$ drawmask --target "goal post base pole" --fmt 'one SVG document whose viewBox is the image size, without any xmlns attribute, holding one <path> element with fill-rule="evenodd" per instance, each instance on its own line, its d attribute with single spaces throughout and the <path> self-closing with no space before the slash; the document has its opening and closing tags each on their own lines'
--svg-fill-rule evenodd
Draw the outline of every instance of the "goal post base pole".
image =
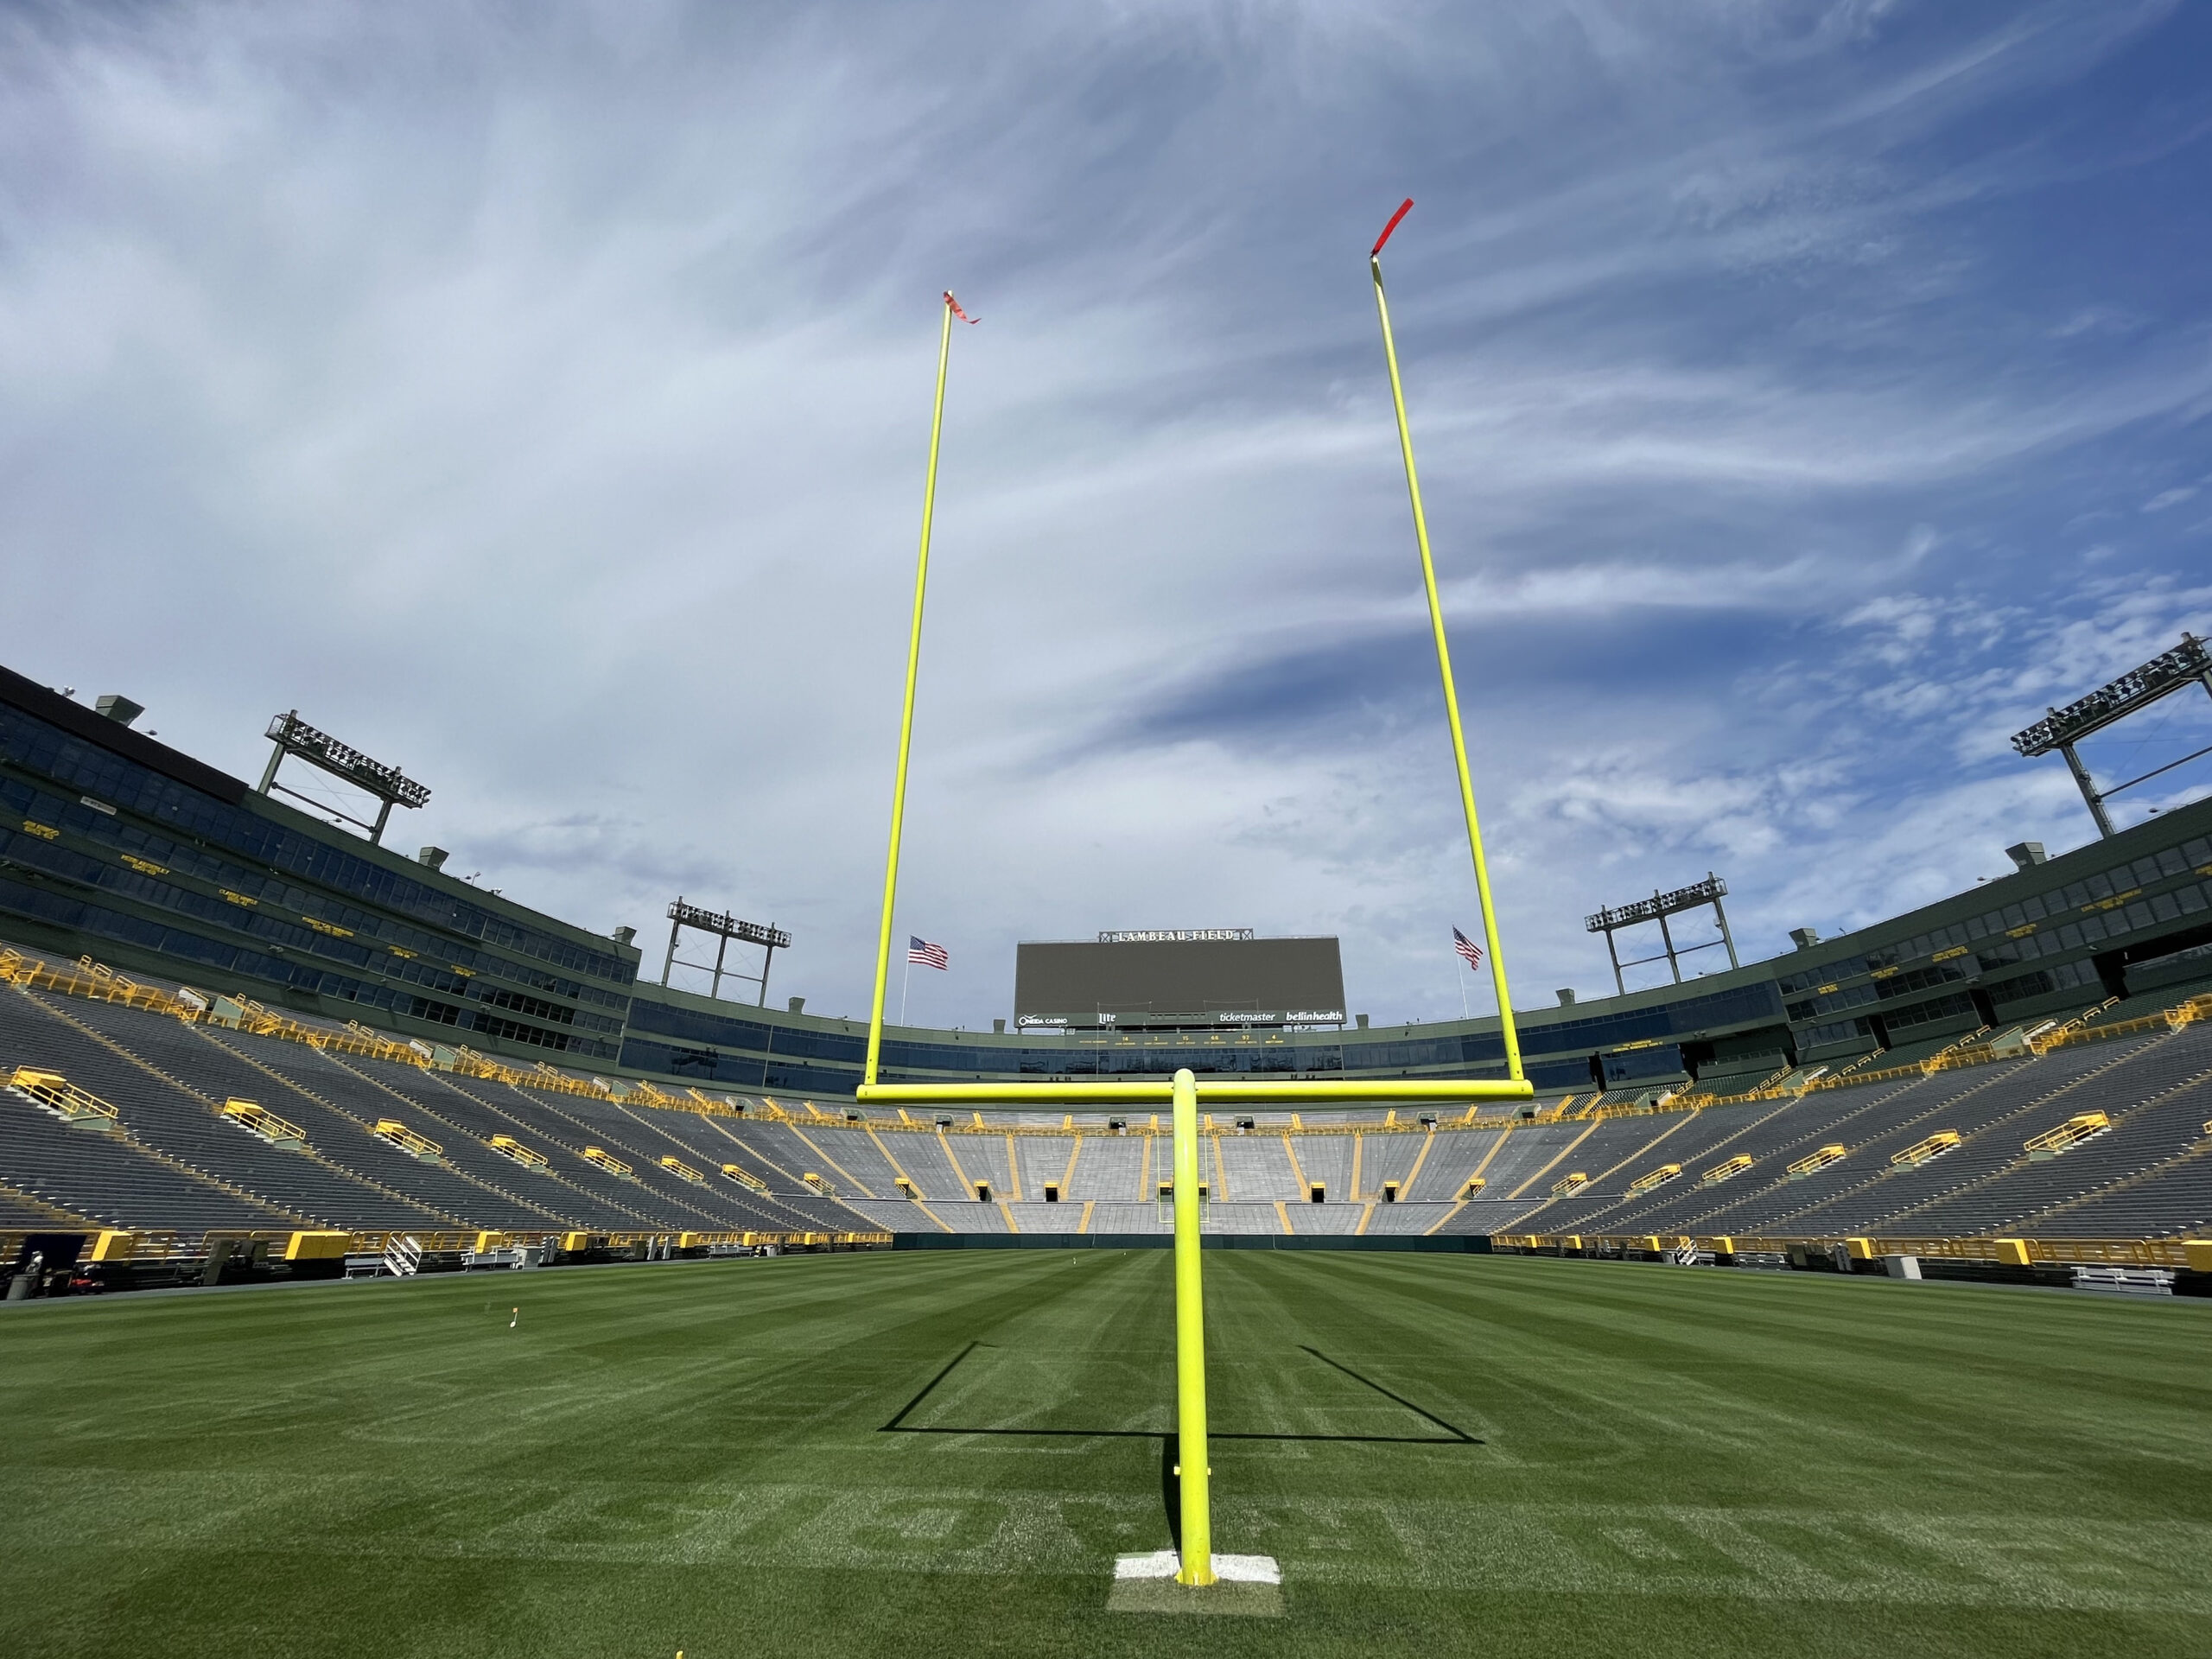
<svg viewBox="0 0 2212 1659">
<path fill-rule="evenodd" d="M 1180 1564 L 1176 1581 L 1187 1586 L 1208 1586 L 1215 1581 L 1211 1556 L 1209 1452 L 1206 1408 L 1197 1091 L 1193 1073 L 1182 1069 L 1173 1078 L 1174 1250 L 1178 1395 L 1177 1474 L 1180 1509 Z"/>
</svg>

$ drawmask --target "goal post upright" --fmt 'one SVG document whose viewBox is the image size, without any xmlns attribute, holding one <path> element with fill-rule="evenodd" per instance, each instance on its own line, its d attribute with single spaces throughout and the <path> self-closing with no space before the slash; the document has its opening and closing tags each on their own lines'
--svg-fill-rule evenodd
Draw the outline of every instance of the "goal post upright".
<svg viewBox="0 0 2212 1659">
<path fill-rule="evenodd" d="M 1204 1329 L 1197 1087 L 1194 1073 L 1181 1068 L 1173 1078 L 1173 1238 L 1178 1395 L 1176 1476 L 1179 1483 L 1180 1554 L 1178 1583 L 1203 1586 L 1215 1582 L 1211 1545 L 1210 1475 Z"/>
<path fill-rule="evenodd" d="M 1433 635 L 1495 991 L 1510 1077 L 1517 1081 L 1524 1076 L 1503 958 L 1450 657 L 1445 620 L 1439 594 L 1380 261 L 1382 249 L 1414 205 L 1410 197 L 1397 210 L 1370 251 L 1370 267 Z"/>
<path fill-rule="evenodd" d="M 940 344 L 926 470 L 925 497 L 914 588 L 879 938 L 864 1072 L 864 1084 L 874 1085 L 878 1073 L 903 823 L 936 490 L 951 327 L 956 304 L 949 289 L 944 296 Z"/>
</svg>

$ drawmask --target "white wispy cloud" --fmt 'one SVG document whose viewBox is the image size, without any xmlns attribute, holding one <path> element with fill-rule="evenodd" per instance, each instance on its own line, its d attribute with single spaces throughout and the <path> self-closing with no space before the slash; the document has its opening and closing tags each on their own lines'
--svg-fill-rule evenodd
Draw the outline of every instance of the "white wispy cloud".
<svg viewBox="0 0 2212 1659">
<path fill-rule="evenodd" d="M 16 11 L 0 24 L 0 412 L 12 667 L 148 701 L 165 737 L 249 773 L 267 714 L 290 706 L 435 785 L 420 830 L 509 894 L 594 925 L 649 925 L 676 890 L 791 927 L 789 989 L 855 1012 L 868 980 L 936 335 L 935 294 L 949 284 L 985 320 L 955 342 L 903 913 L 962 963 L 929 1017 L 971 1024 L 1006 1009 L 1014 938 L 1185 919 L 1344 932 L 1356 995 L 1381 1017 L 1457 1013 L 1447 925 L 1473 918 L 1363 251 L 1401 195 L 1421 204 L 1391 253 L 1394 309 L 1516 972 L 1595 990 L 1584 911 L 1722 867 L 1746 949 L 1771 950 L 1789 925 L 1865 918 L 1983 874 L 1993 837 L 2079 838 L 2070 785 L 2009 756 L 2015 724 L 2205 625 L 2190 499 L 2212 386 L 2202 300 L 2153 283 L 2171 219 L 2146 200 L 2117 231 L 2099 198 L 2152 166 L 2189 173 L 2202 89 L 2140 86 L 2202 33 L 2171 6 L 2028 7 L 1994 19 L 1876 4 L 1577 4 L 1481 16 L 1441 5 L 855 8 L 425 6 Z M 2034 255 L 2094 219 L 2104 255 L 2056 273 Z"/>
</svg>

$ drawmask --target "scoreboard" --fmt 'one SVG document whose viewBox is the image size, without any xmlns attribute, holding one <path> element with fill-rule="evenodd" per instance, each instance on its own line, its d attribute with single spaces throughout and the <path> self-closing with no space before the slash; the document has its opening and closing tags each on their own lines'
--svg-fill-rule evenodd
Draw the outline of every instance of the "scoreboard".
<svg viewBox="0 0 2212 1659">
<path fill-rule="evenodd" d="M 1255 938 L 1248 929 L 1149 931 L 1103 934 L 1096 940 L 1023 942 L 1017 945 L 1015 1022 L 1018 1028 L 1138 1030 L 1340 1025 L 1346 1020 L 1338 939 L 1333 937 Z"/>
</svg>

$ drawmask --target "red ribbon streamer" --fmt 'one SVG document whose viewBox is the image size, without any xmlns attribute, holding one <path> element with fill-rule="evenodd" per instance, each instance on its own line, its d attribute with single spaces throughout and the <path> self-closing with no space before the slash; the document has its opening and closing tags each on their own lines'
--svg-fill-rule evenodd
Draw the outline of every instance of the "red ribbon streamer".
<svg viewBox="0 0 2212 1659">
<path fill-rule="evenodd" d="M 950 289 L 944 292 L 944 299 L 954 316 L 972 326 L 979 321 L 968 315 L 962 308 Z"/>
<path fill-rule="evenodd" d="M 1397 227 L 1414 206 L 1413 198 L 1407 198 L 1387 223 L 1370 251 L 1370 260 L 1377 257 Z"/>
</svg>

